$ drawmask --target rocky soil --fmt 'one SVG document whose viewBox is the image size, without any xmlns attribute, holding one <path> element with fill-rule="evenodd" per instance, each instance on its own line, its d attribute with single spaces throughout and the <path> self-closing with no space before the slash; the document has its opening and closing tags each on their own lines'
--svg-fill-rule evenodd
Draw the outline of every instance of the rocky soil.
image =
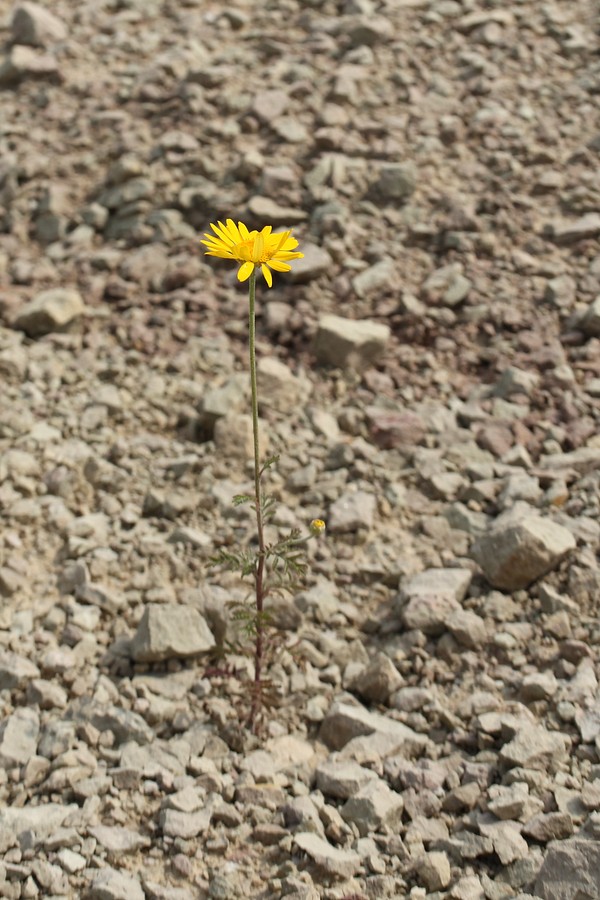
<svg viewBox="0 0 600 900">
<path fill-rule="evenodd" d="M 600 596 L 600 172 L 598 13 L 592 1 L 487 0 L 236 0 L 57 0 L 5 3 L 0 60 L 0 512 L 0 897 L 57 900 L 188 900 L 285 897 L 289 900 L 472 900 L 600 898 L 600 716 L 598 607 Z M 260 741 L 239 726 L 247 704 L 248 659 L 218 652 L 233 630 L 228 602 L 245 597 L 237 579 L 206 567 L 212 552 L 254 540 L 250 513 L 230 501 L 250 484 L 246 296 L 228 262 L 204 258 L 198 239 L 212 221 L 229 217 L 257 226 L 293 227 L 306 256 L 270 290 L 260 283 L 258 322 L 263 435 L 280 462 L 269 478 L 279 502 L 272 535 L 324 517 L 328 537 L 312 544 L 306 589 L 272 606 L 285 643 L 271 673 L 276 701 Z"/>
</svg>

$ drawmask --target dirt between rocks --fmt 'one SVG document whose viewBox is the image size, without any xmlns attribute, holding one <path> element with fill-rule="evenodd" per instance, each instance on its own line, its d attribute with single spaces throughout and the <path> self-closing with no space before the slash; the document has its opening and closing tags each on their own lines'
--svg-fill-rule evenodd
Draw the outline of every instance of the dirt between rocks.
<svg viewBox="0 0 600 900">
<path fill-rule="evenodd" d="M 593 2 L 437 0 L 288 0 L 224 3 L 193 0 L 69 0 L 5 3 L 0 62 L 0 509 L 3 521 L 0 563 L 0 897 L 101 900 L 191 900 L 248 898 L 303 900 L 600 898 L 600 692 L 598 686 L 600 493 L 600 170 L 598 12 Z M 226 604 L 245 595 L 238 583 L 206 568 L 216 547 L 253 540 L 252 521 L 230 501 L 249 484 L 246 295 L 229 263 L 204 257 L 197 240 L 213 221 L 230 217 L 256 227 L 293 228 L 306 257 L 257 296 L 263 437 L 281 461 L 269 481 L 280 502 L 272 534 L 323 516 L 328 538 L 312 545 L 307 588 L 273 607 L 286 645 L 271 673 L 278 700 L 259 743 L 238 726 L 247 694 L 244 656 L 217 657 L 214 648 L 232 634 Z"/>
</svg>

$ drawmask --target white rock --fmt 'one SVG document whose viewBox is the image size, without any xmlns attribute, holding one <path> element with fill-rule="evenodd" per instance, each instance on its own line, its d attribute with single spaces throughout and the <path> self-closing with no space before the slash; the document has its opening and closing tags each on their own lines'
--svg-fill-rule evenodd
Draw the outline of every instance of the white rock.
<svg viewBox="0 0 600 900">
<path fill-rule="evenodd" d="M 85 308 L 82 298 L 78 291 L 70 288 L 56 288 L 43 291 L 36 295 L 20 312 L 14 322 L 15 328 L 23 331 L 32 338 L 59 330 L 67 326 L 84 312 Z"/>
<path fill-rule="evenodd" d="M 497 525 L 481 536 L 471 548 L 471 556 L 481 567 L 488 582 L 495 587 L 507 590 L 517 590 L 526 587 L 556 567 L 576 545 L 575 539 L 569 530 L 547 519 L 531 514 L 515 522 L 508 521 L 502 525 Z"/>
<path fill-rule="evenodd" d="M 44 7 L 36 3 L 25 0 L 21 0 L 14 9 L 11 24 L 12 38 L 15 43 L 36 46 L 46 46 L 50 43 L 64 40 L 67 36 L 67 29 L 64 23 L 59 18 Z"/>
<path fill-rule="evenodd" d="M 0 763 L 6 766 L 25 764 L 36 752 L 40 725 L 38 713 L 33 709 L 25 707 L 19 707 L 7 718 L 0 725 Z"/>
<path fill-rule="evenodd" d="M 319 321 L 314 346 L 314 352 L 319 363 L 343 368 L 360 370 L 376 360 L 384 351 L 391 334 L 389 326 L 369 320 L 360 321 L 347 319 L 332 315 L 324 315 Z"/>
<path fill-rule="evenodd" d="M 155 662 L 179 657 L 186 658 L 207 652 L 215 646 L 215 640 L 205 620 L 194 607 L 169 604 L 156 604 L 147 606 L 131 644 L 131 654 L 133 659 L 140 662 Z"/>
<path fill-rule="evenodd" d="M 294 842 L 297 848 L 308 855 L 319 869 L 328 875 L 343 878 L 350 878 L 357 872 L 361 865 L 361 857 L 356 853 L 336 848 L 331 845 L 324 839 L 315 834 L 308 832 L 299 832 L 294 837 Z"/>
</svg>

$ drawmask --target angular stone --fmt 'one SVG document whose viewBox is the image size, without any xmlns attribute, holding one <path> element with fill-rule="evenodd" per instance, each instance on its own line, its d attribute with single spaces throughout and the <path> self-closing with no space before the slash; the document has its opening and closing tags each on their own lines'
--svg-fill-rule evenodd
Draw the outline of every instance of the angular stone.
<svg viewBox="0 0 600 900">
<path fill-rule="evenodd" d="M 39 4 L 25 0 L 21 0 L 14 9 L 11 24 L 12 38 L 15 44 L 43 47 L 51 43 L 64 40 L 67 36 L 67 29 L 64 23 L 55 15 Z"/>
<path fill-rule="evenodd" d="M 0 651 L 0 690 L 11 690 L 14 688 L 22 688 L 32 679 L 39 677 L 40 671 L 36 665 L 26 658 L 10 651 L 3 651 Z"/>
<path fill-rule="evenodd" d="M 369 664 L 352 682 L 352 689 L 366 700 L 376 703 L 386 703 L 389 699 L 390 695 L 399 689 L 404 682 L 398 670 L 388 656 L 381 652 L 376 654 Z"/>
<path fill-rule="evenodd" d="M 332 315 L 325 315 L 320 318 L 313 349 L 319 363 L 347 369 L 361 370 L 377 359 L 383 354 L 391 333 L 389 326 L 368 320 L 351 320 Z"/>
<path fill-rule="evenodd" d="M 203 833 L 209 828 L 212 815 L 212 808 L 208 808 L 192 812 L 184 812 L 173 809 L 166 809 L 162 810 L 159 816 L 159 824 L 164 834 L 171 837 L 177 837 L 187 840 L 194 838 Z"/>
<path fill-rule="evenodd" d="M 517 860 L 526 858 L 530 850 L 526 840 L 520 835 L 520 827 L 516 822 L 504 821 L 495 821 L 493 816 L 489 816 L 490 822 L 480 821 L 479 826 L 482 835 L 488 837 L 492 840 L 493 848 L 502 865 L 507 865 Z"/>
<path fill-rule="evenodd" d="M 581 322 L 581 327 L 585 335 L 592 337 L 600 337 L 600 295 L 598 295 L 588 308 Z"/>
<path fill-rule="evenodd" d="M 416 187 L 416 167 L 411 163 L 383 163 L 380 168 L 376 179 L 370 187 L 368 193 L 369 199 L 388 205 L 403 205 L 413 193 Z"/>
<path fill-rule="evenodd" d="M 383 715 L 368 711 L 362 706 L 341 702 L 334 702 L 323 720 L 320 731 L 320 738 L 331 750 L 339 750 L 355 738 L 363 736 L 383 735 L 390 737 L 390 745 L 397 744 L 397 751 L 387 748 L 389 753 L 398 752 L 402 748 L 409 754 L 415 751 L 422 750 L 429 745 L 429 740 L 406 726 Z M 376 739 L 372 738 L 375 745 Z"/>
<path fill-rule="evenodd" d="M 310 396 L 312 386 L 308 379 L 295 376 L 287 365 L 274 357 L 262 357 L 257 364 L 257 375 L 261 405 L 274 409 L 279 412 L 284 413 L 301 408 Z"/>
<path fill-rule="evenodd" d="M 215 640 L 205 620 L 195 607 L 170 604 L 155 604 L 147 606 L 131 644 L 130 652 L 133 659 L 140 662 L 156 662 L 176 658 L 188 658 L 207 652 L 215 646 Z"/>
<path fill-rule="evenodd" d="M 374 494 L 359 490 L 341 495 L 331 506 L 327 519 L 327 529 L 333 533 L 342 533 L 356 531 L 360 528 L 372 528 L 376 506 L 376 500 Z"/>
<path fill-rule="evenodd" d="M 351 797 L 370 781 L 377 779 L 377 775 L 371 770 L 351 761 L 339 761 L 330 758 L 318 766 L 315 773 L 317 787 L 327 796 L 345 800 Z"/>
<path fill-rule="evenodd" d="M 478 539 L 471 548 L 471 556 L 481 567 L 488 582 L 495 587 L 511 591 L 525 588 L 557 566 L 576 546 L 575 539 L 569 530 L 547 519 L 531 514 L 516 522 L 512 521 L 493 527 Z"/>
<path fill-rule="evenodd" d="M 364 836 L 385 826 L 395 830 L 401 820 L 404 803 L 401 795 L 389 787 L 385 781 L 378 778 L 368 782 L 346 801 L 340 812 L 346 822 L 352 822 L 357 828 L 360 834 Z"/>
<path fill-rule="evenodd" d="M 149 838 L 131 829 L 118 826 L 109 826 L 99 825 L 88 829 L 88 833 L 94 837 L 101 846 L 111 854 L 132 853 L 139 849 L 150 846 L 151 842 Z"/>
<path fill-rule="evenodd" d="M 424 856 L 417 864 L 416 869 L 420 879 L 429 891 L 439 891 L 444 889 L 449 885 L 451 877 L 451 867 L 446 853 L 439 851 L 432 851 Z"/>
<path fill-rule="evenodd" d="M 445 620 L 445 624 L 459 644 L 470 649 L 475 649 L 482 646 L 486 642 L 488 637 L 485 622 L 480 616 L 469 610 L 462 609 L 456 610 L 448 615 Z"/>
<path fill-rule="evenodd" d="M 331 269 L 333 262 L 332 258 L 325 248 L 308 242 L 303 242 L 301 249 L 305 257 L 293 261 L 292 269 L 289 276 L 292 283 L 307 283 L 317 278 Z"/>
<path fill-rule="evenodd" d="M 428 634 L 439 634 L 445 629 L 447 619 L 461 610 L 460 603 L 466 594 L 473 574 L 468 569 L 449 568 L 445 569 L 429 569 L 414 576 L 402 586 L 399 598 L 402 608 L 402 617 L 406 628 L 418 629 Z"/>
<path fill-rule="evenodd" d="M 401 411 L 391 410 L 384 407 L 370 406 L 365 409 L 365 415 L 372 441 L 381 449 L 408 448 L 415 447 L 423 442 L 427 429 L 425 424 L 419 415 L 409 410 Z"/>
<path fill-rule="evenodd" d="M 326 875 L 347 879 L 353 877 L 361 866 L 361 856 L 354 852 L 335 848 L 324 839 L 311 832 L 301 832 L 294 835 L 294 842 L 298 850 L 308 855 L 316 866 Z"/>
<path fill-rule="evenodd" d="M 41 838 L 54 834 L 68 817 L 74 813 L 79 811 L 79 807 L 75 804 L 50 803 L 37 806 L 7 807 L 0 810 L 0 829 L 6 828 L 17 836 L 26 831 L 32 831 Z"/>
<path fill-rule="evenodd" d="M 8 54 L 0 66 L 0 86 L 12 86 L 27 78 L 38 78 L 50 81 L 59 81 L 59 70 L 57 60 L 53 55 L 39 52 L 28 46 L 17 44 L 10 49 Z"/>
<path fill-rule="evenodd" d="M 462 265 L 458 263 L 453 263 L 438 269 L 431 273 L 424 283 L 421 289 L 425 299 L 429 302 L 449 307 L 454 307 L 460 304 L 467 296 L 472 286 L 472 282 L 462 274 Z"/>
<path fill-rule="evenodd" d="M 600 214 L 595 212 L 591 212 L 574 221 L 570 221 L 564 220 L 553 223 L 545 229 L 550 237 L 558 244 L 570 244 L 584 239 L 593 238 L 600 234 Z"/>
<path fill-rule="evenodd" d="M 24 764 L 36 753 L 40 727 L 39 716 L 35 710 L 27 707 L 19 707 L 0 724 L 0 764 L 6 767 Z"/>
<path fill-rule="evenodd" d="M 552 842 L 548 847 L 544 861 L 535 881 L 535 896 L 545 900 L 573 900 L 577 898 L 584 900 L 598 900 L 600 896 L 600 844 L 596 841 L 572 839 L 568 840 Z"/>
<path fill-rule="evenodd" d="M 83 313 L 85 308 L 82 298 L 77 290 L 66 288 L 55 288 L 42 291 L 33 298 L 20 312 L 14 321 L 14 327 L 25 332 L 29 337 L 38 337 L 64 328 Z"/>
<path fill-rule="evenodd" d="M 357 296 L 362 298 L 367 297 L 392 287 L 396 276 L 394 264 L 392 260 L 388 259 L 383 259 L 373 265 L 368 267 L 362 271 L 352 279 L 352 287 Z"/>
<path fill-rule="evenodd" d="M 538 842 L 545 843 L 553 840 L 562 841 L 571 836 L 574 831 L 574 826 L 572 817 L 567 812 L 550 812 L 548 813 L 540 813 L 527 821 L 523 828 L 523 833 L 527 836 Z"/>
<path fill-rule="evenodd" d="M 154 733 L 152 729 L 138 713 L 112 705 L 99 702 L 91 698 L 85 697 L 72 703 L 69 708 L 67 716 L 76 722 L 90 723 L 101 732 L 108 730 L 114 734 L 117 745 L 127 743 L 131 741 L 144 745 L 154 741 Z M 71 722 L 59 723 L 68 726 Z"/>
<path fill-rule="evenodd" d="M 516 766 L 545 771 L 556 771 L 560 764 L 566 760 L 568 755 L 568 740 L 565 736 L 558 732 L 547 731 L 544 726 L 532 724 L 519 730 L 513 739 L 504 745 L 500 751 L 499 758 L 502 763 L 510 768 Z"/>
<path fill-rule="evenodd" d="M 87 876 L 89 886 L 83 894 L 83 900 L 145 900 L 145 895 L 138 879 L 121 871 L 105 866 L 99 870 L 95 869 L 84 870 L 83 876 Z"/>
</svg>

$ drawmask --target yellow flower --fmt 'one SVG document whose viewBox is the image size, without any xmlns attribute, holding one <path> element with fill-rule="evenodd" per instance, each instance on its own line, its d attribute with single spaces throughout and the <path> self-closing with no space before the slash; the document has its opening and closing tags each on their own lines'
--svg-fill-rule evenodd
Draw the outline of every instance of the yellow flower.
<svg viewBox="0 0 600 900">
<path fill-rule="evenodd" d="M 324 532 L 326 528 L 326 524 L 323 520 L 319 519 L 313 519 L 311 522 L 309 527 L 312 534 L 316 536 L 320 535 Z"/>
<path fill-rule="evenodd" d="M 291 231 L 272 234 L 272 226 L 265 226 L 260 233 L 256 230 L 250 231 L 241 221 L 236 225 L 232 219 L 227 219 L 225 224 L 218 220 L 217 225 L 210 223 L 214 235 L 205 233 L 206 240 L 200 241 L 209 248 L 205 254 L 242 262 L 237 274 L 238 280 L 242 282 L 248 279 L 254 270 L 260 266 L 263 275 L 269 287 L 273 286 L 271 269 L 278 272 L 290 272 L 289 260 L 304 257 L 303 253 L 295 251 L 298 241 L 290 236 Z"/>
</svg>

